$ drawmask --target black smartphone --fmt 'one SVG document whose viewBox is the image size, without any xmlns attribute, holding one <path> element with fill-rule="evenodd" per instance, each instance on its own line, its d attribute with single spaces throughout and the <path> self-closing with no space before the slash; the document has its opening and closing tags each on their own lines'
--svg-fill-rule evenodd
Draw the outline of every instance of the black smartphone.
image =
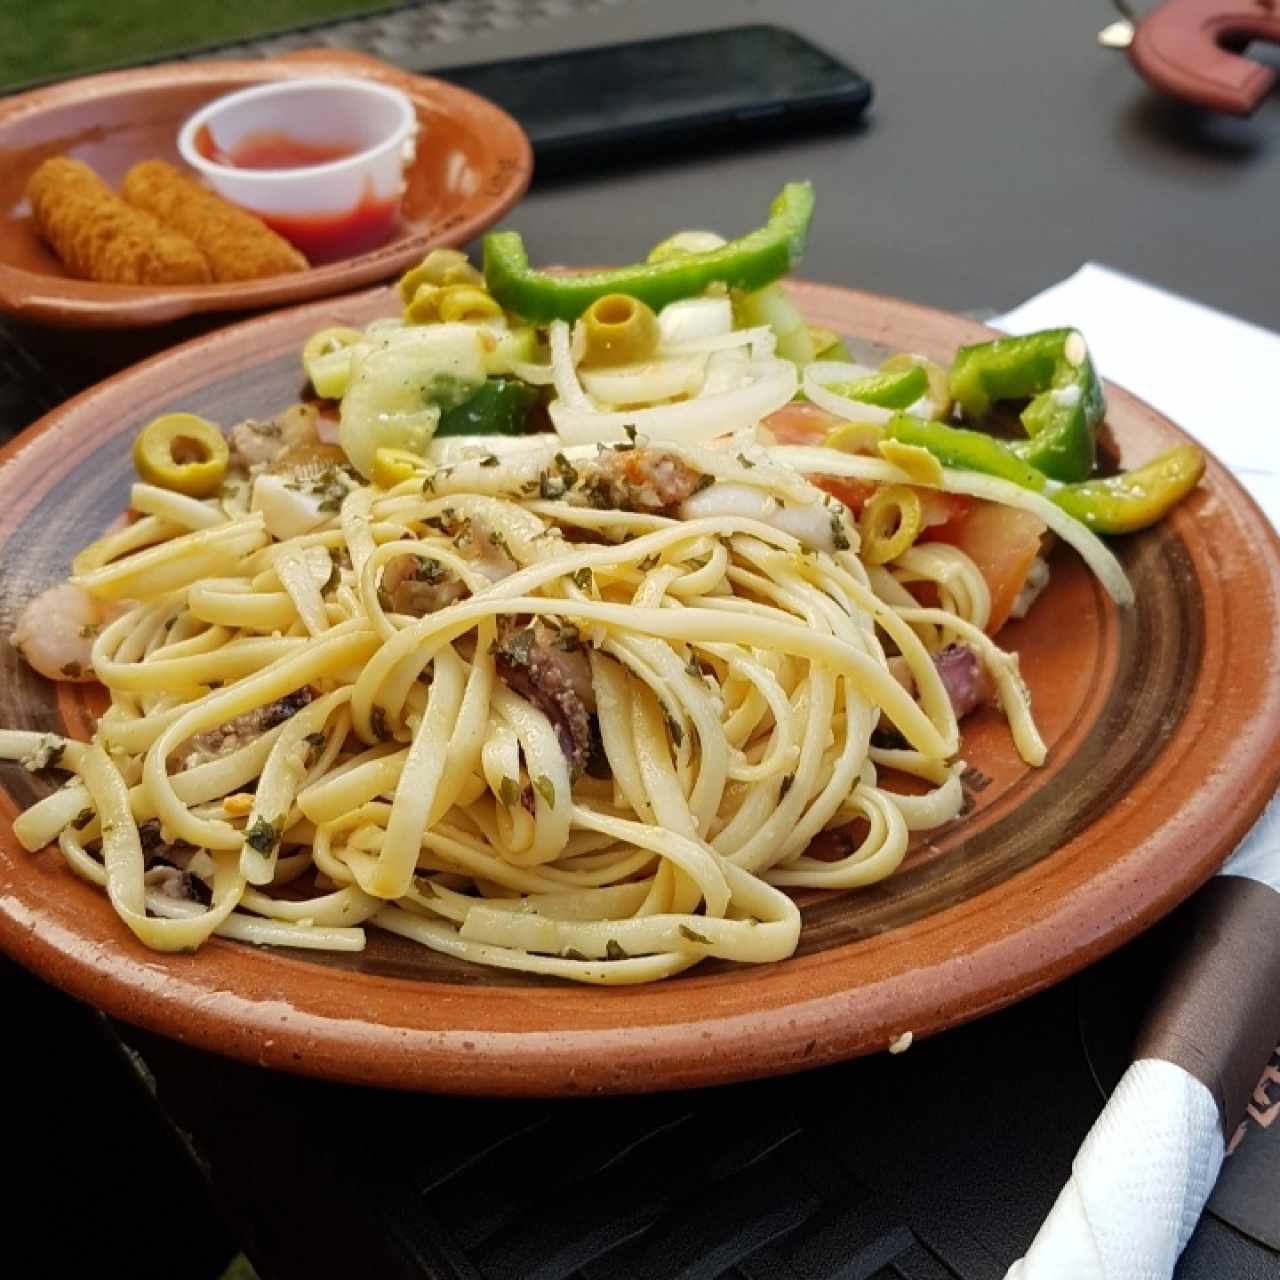
<svg viewBox="0 0 1280 1280">
<path fill-rule="evenodd" d="M 565 52 L 507 61 L 444 68 L 431 73 L 492 99 L 509 111 L 529 134 L 540 166 L 561 169 L 609 155 L 626 155 L 742 137 L 789 132 L 796 127 L 836 128 L 856 122 L 871 101 L 872 87 L 867 79 L 795 32 L 761 24 Z"/>
</svg>

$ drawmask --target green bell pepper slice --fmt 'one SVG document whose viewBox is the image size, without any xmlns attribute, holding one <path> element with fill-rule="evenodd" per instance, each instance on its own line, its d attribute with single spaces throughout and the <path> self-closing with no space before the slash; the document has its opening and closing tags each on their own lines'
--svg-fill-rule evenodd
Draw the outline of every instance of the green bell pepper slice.
<svg viewBox="0 0 1280 1280">
<path fill-rule="evenodd" d="M 892 410 L 906 410 L 929 393 L 928 375 L 924 367 L 916 365 L 908 369 L 896 371 L 882 371 L 851 382 L 828 384 L 826 389 L 834 393 L 859 402 Z"/>
<path fill-rule="evenodd" d="M 1177 447 L 1135 471 L 1061 487 L 1048 495 L 1062 509 L 1096 533 L 1105 534 L 1124 534 L 1144 528 L 1158 521 L 1196 486 L 1205 471 L 1204 454 L 1192 444 Z"/>
<path fill-rule="evenodd" d="M 1083 338 L 1075 329 L 1051 330 L 964 347 L 956 355 L 950 374 L 950 391 L 968 419 L 981 419 L 1000 401 L 1031 398 L 1020 418 L 1029 439 L 1009 445 L 1012 450 L 1049 477 L 1066 483 L 1084 481 L 1092 472 L 1096 456 L 1096 433 L 1105 411 L 1104 397 Z"/>
<path fill-rule="evenodd" d="M 1045 475 L 1020 457 L 1001 441 L 984 433 L 925 420 L 906 414 L 896 414 L 886 427 L 886 436 L 897 441 L 926 449 L 944 466 L 981 472 L 1001 478 L 1021 487 L 1038 492 L 1044 490 L 1048 483 Z"/>
<path fill-rule="evenodd" d="M 771 206 L 767 225 L 741 238 L 705 252 L 677 255 L 656 263 L 643 263 L 608 271 L 555 276 L 530 268 L 522 239 L 516 231 L 487 234 L 484 241 L 484 277 L 490 293 L 506 309 L 534 323 L 576 319 L 594 301 L 610 293 L 623 293 L 645 302 L 656 312 L 670 302 L 700 294 L 712 283 L 749 291 L 758 290 L 791 272 L 803 255 L 814 206 L 814 195 L 811 182 L 787 183 Z"/>
<path fill-rule="evenodd" d="M 436 437 L 460 435 L 519 435 L 525 432 L 529 413 L 539 401 L 540 394 L 537 388 L 515 379 L 496 377 L 488 379 L 472 397 L 442 414 L 435 432 Z"/>
</svg>

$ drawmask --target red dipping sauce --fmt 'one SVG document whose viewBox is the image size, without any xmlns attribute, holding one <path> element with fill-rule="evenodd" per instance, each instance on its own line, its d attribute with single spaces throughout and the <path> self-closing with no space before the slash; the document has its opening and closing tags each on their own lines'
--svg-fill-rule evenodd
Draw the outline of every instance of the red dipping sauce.
<svg viewBox="0 0 1280 1280">
<path fill-rule="evenodd" d="M 388 239 L 395 225 L 400 202 L 399 197 L 379 202 L 368 187 L 358 205 L 339 215 L 294 215 L 256 213 L 268 226 L 291 242 L 314 265 L 354 256 L 374 248 Z M 345 159 L 357 153 L 360 148 L 344 144 L 325 145 L 306 142 L 279 131 L 263 131 L 247 135 L 228 151 L 218 147 L 206 125 L 197 132 L 192 144 L 198 153 L 214 163 L 247 170 L 273 171 L 303 169 Z"/>
<path fill-rule="evenodd" d="M 277 129 L 247 134 L 229 151 L 225 151 L 213 140 L 213 136 L 206 127 L 196 134 L 195 148 L 207 160 L 236 169 L 309 169 L 354 155 L 360 148 L 341 143 L 329 145 L 303 141 Z"/>
<path fill-rule="evenodd" d="M 230 153 L 230 163 L 236 168 L 266 170 L 291 169 L 311 167 L 346 158 L 356 152 L 357 147 L 345 145 L 319 145 L 301 141 L 281 132 L 265 132 L 249 135 L 238 143 Z"/>
<path fill-rule="evenodd" d="M 293 216 L 258 214 L 268 226 L 287 239 L 313 264 L 361 254 L 383 243 L 390 235 L 395 224 L 400 203 L 399 197 L 386 201 L 376 201 L 367 187 L 366 193 L 355 208 L 337 216 Z"/>
</svg>

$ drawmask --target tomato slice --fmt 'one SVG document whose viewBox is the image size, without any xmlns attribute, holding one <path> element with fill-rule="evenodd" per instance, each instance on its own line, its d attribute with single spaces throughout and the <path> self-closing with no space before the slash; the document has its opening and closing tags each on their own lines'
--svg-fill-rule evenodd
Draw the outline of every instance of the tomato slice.
<svg viewBox="0 0 1280 1280">
<path fill-rule="evenodd" d="M 812 446 L 821 444 L 830 430 L 844 419 L 808 402 L 795 400 L 770 415 L 763 422 L 779 444 Z M 925 538 L 950 541 L 975 505 L 975 500 L 935 489 L 916 487 L 922 506 L 922 522 L 926 530 Z M 806 477 L 814 484 L 847 506 L 854 516 L 858 516 L 866 502 L 879 486 L 872 482 L 853 478 L 814 474 Z"/>
<path fill-rule="evenodd" d="M 986 631 L 993 636 L 1004 625 L 1040 550 L 1046 527 L 1037 517 L 1023 510 L 974 499 L 970 510 L 960 518 L 929 531 L 929 538 L 956 546 L 972 559 L 987 582 L 991 597 L 991 612 Z"/>
<path fill-rule="evenodd" d="M 821 445 L 829 431 L 845 420 L 807 401 L 792 401 L 765 418 L 762 423 L 774 436 L 778 444 L 807 446 Z"/>
<path fill-rule="evenodd" d="M 880 486 L 873 482 L 851 478 L 809 474 L 804 478 L 845 505 L 855 517 L 859 516 L 866 502 Z"/>
<path fill-rule="evenodd" d="M 941 529 L 963 519 L 973 507 L 974 500 L 963 495 L 949 493 L 941 490 L 921 487 L 917 487 L 916 491 L 920 498 L 922 510 L 922 524 L 927 529 Z"/>
</svg>

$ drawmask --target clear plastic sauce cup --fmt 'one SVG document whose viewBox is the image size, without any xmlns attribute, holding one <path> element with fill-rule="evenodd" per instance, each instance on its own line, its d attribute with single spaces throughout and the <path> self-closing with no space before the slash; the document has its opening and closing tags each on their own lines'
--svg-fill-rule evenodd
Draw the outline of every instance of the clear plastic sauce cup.
<svg viewBox="0 0 1280 1280">
<path fill-rule="evenodd" d="M 261 217 L 267 224 L 291 241 L 313 265 L 359 254 L 385 241 L 396 225 L 406 166 L 416 145 L 417 117 L 410 100 L 401 92 L 366 80 L 327 78 L 277 82 L 230 94 L 209 103 L 185 122 L 177 138 L 182 159 L 227 200 Z"/>
</svg>

